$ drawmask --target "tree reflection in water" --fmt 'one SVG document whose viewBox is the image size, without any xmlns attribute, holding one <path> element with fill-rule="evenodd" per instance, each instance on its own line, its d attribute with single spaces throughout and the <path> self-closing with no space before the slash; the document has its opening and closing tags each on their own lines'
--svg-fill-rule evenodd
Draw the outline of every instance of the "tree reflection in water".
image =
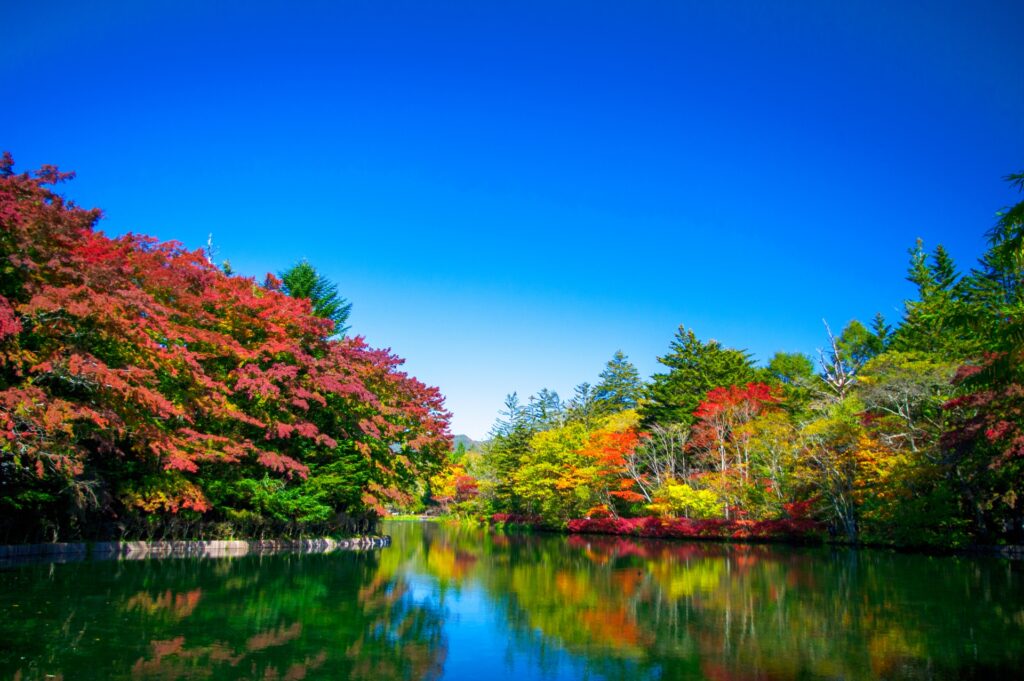
<svg viewBox="0 0 1024 681">
<path fill-rule="evenodd" d="M 418 544 L 404 549 L 408 570 L 425 573 L 449 589 L 480 585 L 505 617 L 519 650 L 532 651 L 539 664 L 556 659 L 558 650 L 579 659 L 598 677 L 635 679 L 948 678 L 1014 676 L 1024 662 L 1024 571 L 1019 563 L 972 557 L 933 557 L 885 552 L 795 548 L 766 545 L 670 542 L 598 536 L 503 535 L 443 526 L 408 527 L 395 524 L 396 544 Z"/>
<path fill-rule="evenodd" d="M 436 524 L 392 523 L 393 546 L 365 554 L 285 555 L 218 560 L 179 559 L 24 566 L 5 570 L 0 581 L 0 678 L 227 679 L 348 679 L 373 680 L 453 678 L 516 679 L 738 679 L 1013 678 L 1024 665 L 1024 565 L 1005 561 L 753 545 L 671 542 L 595 536 L 513 535 Z"/>
<path fill-rule="evenodd" d="M 336 678 L 383 680 L 434 679 L 440 675 L 446 650 L 440 611 L 426 600 L 415 600 L 404 577 L 394 571 L 398 561 L 382 561 L 376 553 L 336 555 L 284 555 L 215 560 L 173 559 L 133 562 L 100 562 L 51 566 L 27 566 L 8 572 L 2 608 L 23 616 L 0 623 L 0 671 L 19 678 L 63 678 L 202 679 L 279 679 Z"/>
</svg>

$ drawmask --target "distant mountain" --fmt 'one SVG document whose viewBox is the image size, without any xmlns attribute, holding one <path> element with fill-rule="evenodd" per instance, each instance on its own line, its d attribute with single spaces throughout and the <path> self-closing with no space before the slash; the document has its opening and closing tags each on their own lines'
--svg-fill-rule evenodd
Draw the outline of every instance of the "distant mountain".
<svg viewBox="0 0 1024 681">
<path fill-rule="evenodd" d="M 453 437 L 453 450 L 458 448 L 459 444 L 463 444 L 464 448 L 468 451 L 475 449 L 479 449 L 486 441 L 476 441 L 466 435 L 459 434 Z"/>
</svg>

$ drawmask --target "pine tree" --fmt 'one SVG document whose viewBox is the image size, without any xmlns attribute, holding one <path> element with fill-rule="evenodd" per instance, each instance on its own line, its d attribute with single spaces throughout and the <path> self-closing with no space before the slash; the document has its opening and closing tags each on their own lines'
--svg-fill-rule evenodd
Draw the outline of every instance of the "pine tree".
<svg viewBox="0 0 1024 681">
<path fill-rule="evenodd" d="M 513 487 L 515 473 L 519 470 L 523 456 L 528 452 L 531 439 L 535 431 L 531 426 L 527 408 L 520 403 L 517 393 L 513 392 L 505 397 L 504 409 L 499 412 L 499 418 L 490 432 L 491 440 L 485 450 L 483 465 L 488 484 L 486 494 L 494 511 L 517 512 L 520 506 L 519 499 Z"/>
<path fill-rule="evenodd" d="M 724 347 L 714 339 L 703 344 L 693 332 L 680 326 L 672 343 L 668 354 L 658 358 L 659 362 L 668 368 L 669 372 L 655 374 L 648 389 L 649 400 L 641 409 L 645 424 L 659 424 L 665 426 L 672 424 L 691 425 L 694 421 L 693 413 L 711 388 L 745 384 L 757 380 L 757 374 L 748 352 Z"/>
<path fill-rule="evenodd" d="M 892 326 L 887 323 L 884 316 L 878 311 L 872 321 L 872 332 L 877 340 L 879 354 L 887 350 L 892 340 Z"/>
<path fill-rule="evenodd" d="M 336 335 L 344 335 L 350 328 L 346 323 L 352 310 L 352 303 L 339 295 L 337 285 L 322 275 L 305 259 L 280 274 L 284 292 L 294 298 L 302 298 L 310 300 L 315 315 L 334 321 Z"/>
<path fill-rule="evenodd" d="M 557 392 L 544 388 L 536 395 L 530 397 L 526 408 L 527 416 L 531 426 L 537 430 L 544 430 L 561 424 L 565 415 L 565 408 Z"/>
<path fill-rule="evenodd" d="M 598 414 L 600 405 L 597 400 L 597 389 L 588 382 L 584 382 L 575 387 L 573 397 L 566 406 L 567 415 L 569 420 L 578 422 L 583 424 L 585 428 L 591 428 Z"/>
<path fill-rule="evenodd" d="M 643 383 L 636 368 L 621 350 L 617 350 L 613 356 L 599 376 L 600 381 L 595 388 L 596 400 L 602 413 L 611 413 L 636 408 L 643 392 Z"/>
<path fill-rule="evenodd" d="M 891 346 L 898 351 L 939 354 L 949 359 L 964 359 L 976 353 L 978 348 L 976 341 L 959 320 L 962 315 L 962 304 L 964 300 L 964 285 L 948 252 L 940 245 L 935 249 L 930 262 L 919 239 L 917 243 L 910 251 L 911 261 L 907 279 L 916 285 L 918 290 L 916 300 L 906 302 L 904 317 L 899 327 L 891 336 Z"/>
</svg>

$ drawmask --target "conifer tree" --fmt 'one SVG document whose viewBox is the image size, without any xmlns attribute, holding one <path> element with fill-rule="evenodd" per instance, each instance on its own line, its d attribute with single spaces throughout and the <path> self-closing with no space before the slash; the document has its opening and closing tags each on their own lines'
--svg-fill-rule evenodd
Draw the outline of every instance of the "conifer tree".
<svg viewBox="0 0 1024 681">
<path fill-rule="evenodd" d="M 573 397 L 566 406 L 568 420 L 580 422 L 588 429 L 592 426 L 601 406 L 597 399 L 597 389 L 588 382 L 584 382 L 575 387 Z"/>
<path fill-rule="evenodd" d="M 636 368 L 621 350 L 617 350 L 613 356 L 599 376 L 600 381 L 595 388 L 595 393 L 599 408 L 604 413 L 611 413 L 636 408 L 643 392 L 643 383 Z"/>
<path fill-rule="evenodd" d="M 963 286 L 954 264 L 948 253 L 941 245 L 936 248 L 930 262 L 920 239 L 910 252 L 911 262 L 907 279 L 917 286 L 917 299 L 905 303 L 904 319 L 897 330 L 892 336 L 891 343 L 894 349 L 905 352 L 922 352 L 940 354 L 951 359 L 964 359 L 976 353 L 978 348 L 976 341 L 959 320 L 962 315 Z"/>
<path fill-rule="evenodd" d="M 748 352 L 724 347 L 717 341 L 701 342 L 692 331 L 680 326 L 670 347 L 670 352 L 657 360 L 668 368 L 668 372 L 655 374 L 648 390 L 649 401 L 642 406 L 641 412 L 646 424 L 659 424 L 665 426 L 672 424 L 691 425 L 694 421 L 694 412 L 711 388 L 745 384 L 757 380 L 757 374 Z"/>
<path fill-rule="evenodd" d="M 490 435 L 491 439 L 485 450 L 483 465 L 487 479 L 486 495 L 495 511 L 513 512 L 519 509 L 519 499 L 513 488 L 512 481 L 524 455 L 528 451 L 530 440 L 535 431 L 531 426 L 527 408 L 520 401 L 516 392 L 506 396 L 503 409 L 499 413 L 499 417 L 492 429 Z"/>
<path fill-rule="evenodd" d="M 335 334 L 340 336 L 345 334 L 350 328 L 346 323 L 351 313 L 352 304 L 339 294 L 337 285 L 318 272 L 308 261 L 305 259 L 281 273 L 282 288 L 290 297 L 310 300 L 315 315 L 333 321 Z"/>
</svg>

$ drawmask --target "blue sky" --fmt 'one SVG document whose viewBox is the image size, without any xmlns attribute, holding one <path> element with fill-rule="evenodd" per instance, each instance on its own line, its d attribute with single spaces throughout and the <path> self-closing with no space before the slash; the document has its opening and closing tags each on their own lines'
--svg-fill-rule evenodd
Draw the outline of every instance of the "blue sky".
<svg viewBox="0 0 1024 681">
<path fill-rule="evenodd" d="M 81 205 L 103 207 L 107 233 L 142 232 L 200 248 L 211 231 L 219 251 L 239 272 L 259 277 L 307 257 L 353 301 L 352 330 L 408 359 L 407 370 L 446 393 L 455 431 L 483 437 L 508 391 L 527 395 L 547 386 L 567 397 L 578 382 L 593 381 L 616 349 L 624 350 L 647 376 L 681 324 L 766 360 L 776 350 L 814 352 L 823 342 L 822 317 L 835 327 L 882 312 L 895 321 L 911 289 L 904 279 L 908 249 L 919 236 L 930 246 L 943 242 L 965 269 L 979 256 L 995 211 L 1017 199 L 1001 177 L 1024 168 L 1023 3 L 645 2 L 195 2 L 178 2 L 4 3 L 0 8 L 0 143 L 24 169 L 50 162 L 80 174 L 64 191 Z"/>
</svg>

